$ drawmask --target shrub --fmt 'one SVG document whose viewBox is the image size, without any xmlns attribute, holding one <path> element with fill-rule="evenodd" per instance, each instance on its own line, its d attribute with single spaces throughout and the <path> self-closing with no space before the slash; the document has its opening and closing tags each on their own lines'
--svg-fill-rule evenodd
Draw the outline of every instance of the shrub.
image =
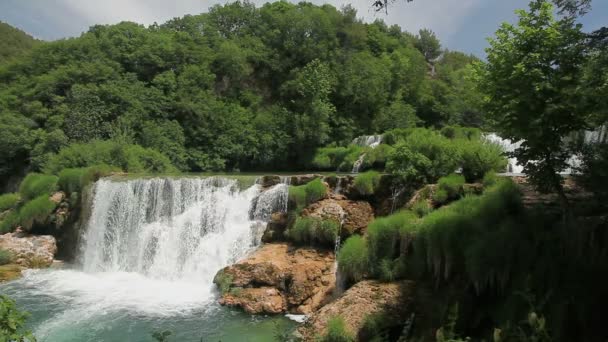
<svg viewBox="0 0 608 342">
<path fill-rule="evenodd" d="M 418 217 L 423 217 L 429 214 L 432 210 L 433 209 L 426 199 L 421 199 L 416 201 L 413 205 L 411 209 Z"/>
<path fill-rule="evenodd" d="M 69 194 L 76 192 L 81 192 L 81 181 L 82 175 L 86 172 L 86 168 L 78 168 L 76 169 L 65 169 L 60 172 L 58 176 L 59 177 L 58 182 L 60 189 L 64 191 Z"/>
<path fill-rule="evenodd" d="M 484 188 L 487 188 L 492 186 L 496 184 L 499 180 L 499 179 L 495 172 L 487 172 L 484 176 L 482 181 Z"/>
<path fill-rule="evenodd" d="M 364 159 L 363 168 L 365 169 L 370 168 L 380 170 L 384 170 L 388 157 L 392 152 L 394 148 L 392 146 L 385 144 L 381 144 L 376 147 L 372 149 L 371 148 L 367 151 Z"/>
<path fill-rule="evenodd" d="M 98 165 L 91 166 L 86 168 L 81 176 L 80 181 L 80 190 L 84 189 L 88 185 L 94 182 L 103 177 L 108 176 L 115 172 L 120 172 L 121 170 L 117 167 L 102 164 Z"/>
<path fill-rule="evenodd" d="M 507 160 L 504 154 L 504 150 L 500 145 L 487 141 L 483 139 L 459 142 L 461 152 L 462 164 L 462 172 L 468 182 L 474 182 L 482 179 L 485 174 L 491 171 L 501 172 L 507 169 Z"/>
<path fill-rule="evenodd" d="M 367 314 L 364 319 L 363 324 L 360 335 L 362 341 L 389 341 L 389 331 L 392 326 L 399 323 L 394 318 L 387 314 L 382 312 L 378 312 L 380 313 Z"/>
<path fill-rule="evenodd" d="M 317 244 L 323 246 L 330 247 L 335 245 L 335 242 L 339 232 L 339 224 L 332 220 L 324 220 L 312 217 L 298 217 L 292 227 L 287 231 L 287 235 L 295 244 L 306 245 Z"/>
<path fill-rule="evenodd" d="M 481 137 L 481 133 L 480 129 L 472 127 L 450 126 L 446 126 L 441 129 L 441 134 L 446 137 L 450 139 L 458 139 L 475 140 L 479 140 Z"/>
<path fill-rule="evenodd" d="M 42 195 L 28 202 L 20 208 L 19 213 L 19 222 L 25 230 L 30 230 L 34 224 L 38 223 L 39 224 L 46 222 L 49 216 L 53 211 L 56 207 L 56 204 L 50 200 L 48 195 Z"/>
<path fill-rule="evenodd" d="M 25 328 L 27 319 L 29 316 L 28 312 L 23 312 L 18 309 L 15 301 L 4 295 L 0 295 L 0 340 L 5 341 L 17 341 L 24 342 L 26 341 L 31 342 L 36 340 L 32 333 Z"/>
<path fill-rule="evenodd" d="M 440 177 L 450 174 L 456 170 L 459 165 L 460 159 L 459 152 L 453 142 L 434 131 L 426 129 L 415 129 L 403 140 L 396 145 L 394 150 L 389 156 L 387 162 L 387 171 L 400 176 L 408 183 L 418 184 L 423 183 L 433 183 Z"/>
<path fill-rule="evenodd" d="M 434 203 L 439 204 L 443 204 L 447 202 L 449 198 L 449 196 L 446 190 L 444 189 L 440 189 L 438 188 L 433 194 L 432 198 Z"/>
<path fill-rule="evenodd" d="M 340 271 L 348 281 L 357 282 L 361 280 L 368 270 L 368 249 L 365 241 L 361 236 L 353 235 L 345 241 L 338 254 L 338 266 Z"/>
<path fill-rule="evenodd" d="M 20 199 L 20 198 L 19 194 L 15 193 L 8 193 L 6 194 L 0 195 L 0 213 L 1 213 L 6 210 L 13 208 L 16 206 Z"/>
<path fill-rule="evenodd" d="M 24 200 L 29 200 L 43 195 L 50 196 L 51 193 L 56 190 L 57 186 L 58 177 L 51 175 L 47 175 L 35 173 L 29 173 L 20 184 L 19 192 Z"/>
<path fill-rule="evenodd" d="M 318 340 L 321 342 L 351 342 L 356 341 L 354 337 L 351 333 L 347 331 L 345 323 L 343 319 L 339 316 L 335 316 L 330 318 L 328 322 L 327 329 L 326 333 Z"/>
<path fill-rule="evenodd" d="M 113 141 L 104 141 L 96 140 L 88 143 L 83 143 L 73 144 L 60 150 L 59 153 L 51 155 L 44 166 L 44 170 L 49 173 L 58 174 L 62 169 L 75 168 L 80 168 L 103 164 L 112 166 L 131 173 L 138 172 L 172 172 L 177 170 L 167 157 L 158 151 L 136 145 L 125 144 Z"/>
<path fill-rule="evenodd" d="M 381 264 L 383 260 L 392 260 L 398 256 L 400 251 L 400 245 L 401 235 L 400 231 L 415 224 L 416 218 L 415 213 L 408 211 L 402 211 L 389 216 L 377 218 L 368 225 L 368 246 L 369 260 L 372 271 L 375 275 L 379 274 Z"/>
<path fill-rule="evenodd" d="M 11 263 L 13 257 L 10 251 L 2 249 L 0 249 L 0 265 L 5 265 Z"/>
<path fill-rule="evenodd" d="M 465 178 L 461 175 L 453 174 L 448 176 L 440 178 L 438 182 L 438 189 L 443 190 L 447 193 L 448 198 L 455 199 L 459 197 L 463 191 L 463 187 L 465 183 Z"/>
<path fill-rule="evenodd" d="M 321 179 L 318 178 L 310 182 L 305 185 L 306 201 L 307 204 L 313 203 L 325 197 L 327 193 L 327 188 Z"/>
<path fill-rule="evenodd" d="M 362 173 L 357 176 L 354 181 L 354 185 L 358 192 L 362 195 L 370 195 L 374 194 L 377 187 L 380 181 L 381 176 L 379 172 L 373 171 L 367 171 L 369 172 Z"/>
<path fill-rule="evenodd" d="M 0 233 L 4 234 L 12 231 L 14 227 L 16 227 L 19 223 L 19 215 L 17 211 L 16 210 L 12 210 L 8 214 L 4 216 L 0 222 Z"/>
<path fill-rule="evenodd" d="M 318 149 L 315 153 L 312 163 L 314 167 L 320 170 L 337 170 L 344 160 L 349 151 L 347 147 L 324 147 Z"/>
</svg>

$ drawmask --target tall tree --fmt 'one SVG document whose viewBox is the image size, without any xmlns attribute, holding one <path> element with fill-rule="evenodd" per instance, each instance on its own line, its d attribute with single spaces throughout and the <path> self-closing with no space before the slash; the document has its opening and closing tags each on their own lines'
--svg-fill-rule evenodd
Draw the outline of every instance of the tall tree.
<svg viewBox="0 0 608 342">
<path fill-rule="evenodd" d="M 441 45 L 439 40 L 433 31 L 428 29 L 421 29 L 417 38 L 415 45 L 421 52 L 425 57 L 427 61 L 431 61 L 435 59 L 440 56 L 441 52 Z"/>
<path fill-rule="evenodd" d="M 565 208 L 569 203 L 563 191 L 562 178 L 558 173 L 568 166 L 569 151 L 562 140 L 572 132 L 585 128 L 586 116 L 581 112 L 579 104 L 579 86 L 585 59 L 584 36 L 579 25 L 575 24 L 574 18 L 569 16 L 556 20 L 553 14 L 554 8 L 548 0 L 535 0 L 530 3 L 529 11 L 518 10 L 519 20 L 517 25 L 504 23 L 496 33 L 496 37 L 490 40 L 490 47 L 486 51 L 488 55 L 486 64 L 479 64 L 480 89 L 486 93 L 486 107 L 495 122 L 495 128 L 503 137 L 516 141 L 523 141 L 522 145 L 513 154 L 523 166 L 526 173 L 539 190 L 558 192 Z"/>
</svg>

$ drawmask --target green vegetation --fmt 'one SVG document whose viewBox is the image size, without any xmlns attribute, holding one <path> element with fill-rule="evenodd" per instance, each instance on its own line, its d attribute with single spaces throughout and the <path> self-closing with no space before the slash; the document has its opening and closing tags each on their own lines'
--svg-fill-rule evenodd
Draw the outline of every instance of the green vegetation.
<svg viewBox="0 0 608 342">
<path fill-rule="evenodd" d="M 13 208 L 19 203 L 20 199 L 20 195 L 16 193 L 7 193 L 9 194 L 0 195 L 0 213 L 4 212 L 6 210 Z"/>
<path fill-rule="evenodd" d="M 429 214 L 433 209 L 426 199 L 420 199 L 414 203 L 411 209 L 418 217 L 423 217 Z"/>
<path fill-rule="evenodd" d="M 317 178 L 303 185 L 297 186 L 289 186 L 289 201 L 295 204 L 296 208 L 302 209 L 309 204 L 313 203 L 326 197 L 327 193 L 327 188 L 321 179 Z"/>
<path fill-rule="evenodd" d="M 51 175 L 46 175 L 34 173 L 29 173 L 24 179 L 21 183 L 19 189 L 21 196 L 24 200 L 30 200 L 37 197 L 42 196 L 49 196 L 57 189 L 57 185 L 58 177 Z"/>
<path fill-rule="evenodd" d="M 213 281 L 217 286 L 221 293 L 224 294 L 230 291 L 232 285 L 233 279 L 232 275 L 228 274 L 224 272 L 219 272 L 215 277 Z"/>
<path fill-rule="evenodd" d="M 482 179 L 485 174 L 492 171 L 501 171 L 506 170 L 507 164 L 507 160 L 504 155 L 502 147 L 496 144 L 483 140 L 473 140 L 466 142 L 459 142 L 460 146 L 462 162 L 461 165 L 463 174 L 467 181 L 471 183 Z"/>
<path fill-rule="evenodd" d="M 372 195 L 375 193 L 376 189 L 379 184 L 381 176 L 379 172 L 373 171 L 367 171 L 369 172 L 362 173 L 357 175 L 354 181 L 354 186 L 357 190 L 359 194 L 364 195 Z"/>
<path fill-rule="evenodd" d="M 40 44 L 40 42 L 24 32 L 11 26 L 4 22 L 0 22 L 0 65 L 6 63 L 20 59 L 27 53 L 31 51 L 35 46 Z"/>
<path fill-rule="evenodd" d="M 453 174 L 445 177 L 440 178 L 437 185 L 439 190 L 443 190 L 447 195 L 448 199 L 455 199 L 459 197 L 464 191 L 463 187 L 465 183 L 465 177 L 461 175 Z"/>
<path fill-rule="evenodd" d="M 292 227 L 288 229 L 286 233 L 289 239 L 299 245 L 317 245 L 327 247 L 334 247 L 339 231 L 340 227 L 339 223 L 332 220 L 326 220 L 313 217 L 297 217 Z"/>
<path fill-rule="evenodd" d="M 355 282 L 360 281 L 368 272 L 369 266 L 368 259 L 368 249 L 365 241 L 360 235 L 354 235 L 349 237 L 342 246 L 338 254 L 338 266 L 340 271 L 348 281 Z"/>
<path fill-rule="evenodd" d="M 25 324 L 29 314 L 21 311 L 17 309 L 15 301 L 4 295 L 0 295 L 0 340 L 5 341 L 30 342 L 35 342 L 36 338 L 30 332 L 25 329 Z"/>
<path fill-rule="evenodd" d="M 342 317 L 338 316 L 330 318 L 327 324 L 327 330 L 323 336 L 317 339 L 318 342 L 351 342 L 355 341 L 355 337 L 347 330 L 346 325 Z"/>
<path fill-rule="evenodd" d="M 4 250 L 5 249 L 0 249 L 0 266 L 8 264 L 12 262 L 13 257 L 10 251 Z"/>
<path fill-rule="evenodd" d="M 335 170 L 349 168 L 359 155 L 330 156 L 341 151 L 314 158 L 314 150 L 323 146 L 345 146 L 358 135 L 420 125 L 441 127 L 446 124 L 480 125 L 481 99 L 469 79 L 474 74 L 470 65 L 478 58 L 458 52 L 429 49 L 432 34 L 414 35 L 380 21 L 365 23 L 351 6 L 338 9 L 328 5 L 318 6 L 308 3 L 269 3 L 257 8 L 247 1 L 211 7 L 208 13 L 187 16 L 149 27 L 129 22 L 112 25 L 95 25 L 78 38 L 45 43 L 0 68 L 0 178 L 27 168 L 56 174 L 66 168 L 80 168 L 102 163 L 119 167 L 126 171 L 164 171 L 169 163 L 181 171 L 229 171 L 296 170 L 313 163 L 317 168 Z M 381 147 L 369 155 L 373 169 L 384 162 L 388 147 Z M 98 140 L 115 142 L 123 147 L 108 156 L 112 143 L 103 146 Z M 436 56 L 434 76 L 430 75 L 427 59 Z"/>
<path fill-rule="evenodd" d="M 26 230 L 30 230 L 34 224 L 42 224 L 46 222 L 49 216 L 58 205 L 50 200 L 48 195 L 42 195 L 24 204 L 19 210 L 19 224 Z"/>
<path fill-rule="evenodd" d="M 407 211 L 403 211 L 390 216 L 378 218 L 371 222 L 368 227 L 368 231 L 367 240 L 369 260 L 372 273 L 377 276 L 388 273 L 387 269 L 388 265 L 382 263 L 386 260 L 390 262 L 398 257 L 400 252 L 399 248 L 401 239 L 402 232 L 410 230 L 416 225 L 417 217 L 414 213 Z"/>
<path fill-rule="evenodd" d="M 94 141 L 84 144 L 74 144 L 61 150 L 58 154 L 51 156 L 45 164 L 44 168 L 46 172 L 56 174 L 65 169 L 72 168 L 80 168 L 98 165 L 109 165 L 131 173 L 145 172 L 149 173 L 162 172 L 171 172 L 175 170 L 168 158 L 156 150 L 144 148 L 137 145 L 130 145 L 112 141 Z"/>
</svg>

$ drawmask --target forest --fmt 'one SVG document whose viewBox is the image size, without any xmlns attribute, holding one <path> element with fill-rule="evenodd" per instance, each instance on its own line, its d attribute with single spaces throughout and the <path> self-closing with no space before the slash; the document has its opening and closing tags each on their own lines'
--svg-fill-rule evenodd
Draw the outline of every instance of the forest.
<svg viewBox="0 0 608 342">
<path fill-rule="evenodd" d="M 43 42 L 0 22 L 0 234 L 54 235 L 64 256 L 120 238 L 112 219 L 102 225 L 100 217 L 114 216 L 128 234 L 153 234 L 136 225 L 153 219 L 189 229 L 197 226 L 183 220 L 188 212 L 203 212 L 198 231 L 170 239 L 162 234 L 141 254 L 153 260 L 162 242 L 203 238 L 223 223 L 215 220 L 242 214 L 245 222 L 263 221 L 267 226 L 260 236 L 265 245 L 287 243 L 291 251 L 312 250 L 333 253 L 334 283 L 340 278 L 345 291 L 369 281 L 383 285 L 416 281 L 412 298 L 416 319 L 381 313 L 367 314 L 355 335 L 347 331 L 344 317 L 333 316 L 311 341 L 553 341 L 604 341 L 607 336 L 600 317 L 608 298 L 608 220 L 608 131 L 608 27 L 586 32 L 579 20 L 594 8 L 589 0 L 531 0 L 527 9 L 517 10 L 515 23 L 502 23 L 489 41 L 484 58 L 446 49 L 431 29 L 408 32 L 396 25 L 361 20 L 354 8 L 279 1 L 258 6 L 241 0 L 211 7 L 209 11 L 147 26 L 131 22 L 92 26 L 79 37 Z M 35 338 L 24 329 L 27 316 L 20 313 L 11 298 L 0 298 L 0 337 L 31 341 Z M 223 258 L 211 276 L 222 300 L 238 298 L 260 284 L 241 284 Z M 244 205 L 240 202 L 249 192 L 225 185 L 251 173 L 264 174 L 250 183 L 261 192 Z M 193 188 L 217 201 L 210 205 L 173 203 Z M 99 244 L 76 245 L 84 235 L 79 216 L 96 219 L 86 227 Z M 370 216 L 362 230 L 345 231 L 343 225 L 353 217 Z M 312 215 L 328 202 L 341 208 L 338 218 Z M 215 255 L 219 259 L 241 242 L 227 232 L 220 240 L 208 244 L 234 243 Z M 0 279 L 16 258 L 0 247 Z M 279 205 L 256 212 L 265 204 L 263 195 L 278 196 Z M 285 291 L 297 281 L 296 276 L 279 281 L 276 292 Z M 215 183 L 192 179 L 214 174 L 228 177 Z M 394 1 L 372 3 L 380 11 L 391 11 Z M 170 331 L 153 334 L 157 341 L 169 341 Z M 168 258 L 182 266 L 189 257 L 181 255 Z M 293 341 L 293 335 L 277 332 L 279 341 Z M 523 173 L 511 171 L 515 159 Z M 103 260 L 122 257 L 122 249 Z M 511 151 L 495 140 L 510 141 Z M 214 204 L 230 214 L 217 215 Z M 170 245 L 190 252 L 193 246 Z M 102 177 L 103 184 L 90 191 Z"/>
</svg>

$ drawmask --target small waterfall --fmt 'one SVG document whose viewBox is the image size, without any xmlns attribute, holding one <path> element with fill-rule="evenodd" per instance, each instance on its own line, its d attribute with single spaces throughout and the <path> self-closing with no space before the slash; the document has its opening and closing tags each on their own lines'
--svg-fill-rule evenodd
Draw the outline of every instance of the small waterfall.
<svg viewBox="0 0 608 342">
<path fill-rule="evenodd" d="M 366 154 L 364 153 L 360 155 L 358 159 L 354 162 L 353 167 L 351 172 L 354 173 L 358 173 L 364 161 Z"/>
<path fill-rule="evenodd" d="M 374 148 L 381 144 L 383 137 L 382 135 L 370 135 L 366 136 L 360 136 L 354 139 L 351 143 L 353 145 L 368 147 Z"/>
<path fill-rule="evenodd" d="M 341 233 L 342 227 L 344 223 L 346 213 L 342 210 L 340 214 L 340 222 L 338 234 L 337 233 L 334 249 L 334 254 L 335 260 L 334 264 L 335 282 L 335 286 L 333 294 L 335 298 L 339 297 L 345 290 L 345 278 L 344 280 L 341 273 L 339 270 L 338 260 L 338 256 L 341 245 Z"/>
<path fill-rule="evenodd" d="M 490 142 L 498 145 L 502 147 L 505 152 L 512 152 L 521 146 L 522 142 L 518 142 L 514 143 L 510 140 L 501 138 L 501 137 L 493 133 L 484 136 L 485 139 Z M 519 165 L 517 159 L 512 157 L 508 159 L 507 169 L 505 171 L 506 173 L 519 174 L 523 173 L 523 166 Z"/>
<path fill-rule="evenodd" d="M 368 136 L 361 136 L 354 139 L 351 143 L 351 145 L 355 145 L 365 147 L 369 147 L 373 149 L 380 145 L 382 141 L 383 137 L 382 135 L 370 135 Z M 365 159 L 366 154 L 364 153 L 359 156 L 359 158 L 353 163 L 352 173 L 358 173 Z"/>
</svg>

